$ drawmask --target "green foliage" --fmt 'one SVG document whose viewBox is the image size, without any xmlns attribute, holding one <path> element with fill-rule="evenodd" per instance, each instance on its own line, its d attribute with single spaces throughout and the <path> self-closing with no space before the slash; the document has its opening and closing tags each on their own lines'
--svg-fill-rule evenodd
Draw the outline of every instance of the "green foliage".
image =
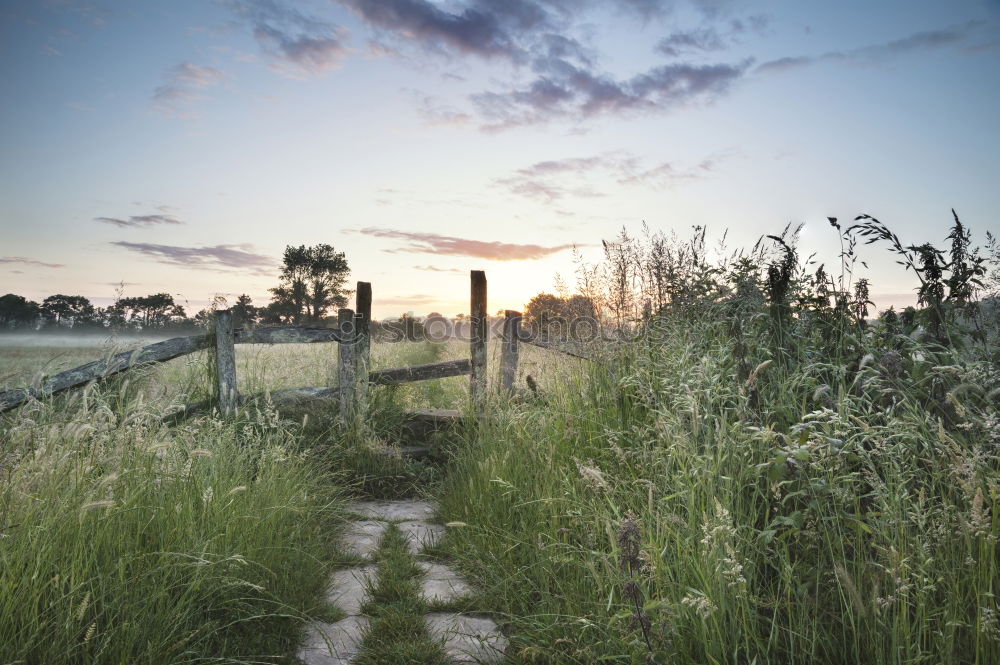
<svg viewBox="0 0 1000 665">
<path fill-rule="evenodd" d="M 8 293 L 0 297 L 0 329 L 27 328 L 34 326 L 41 312 L 41 307 L 37 302 L 31 301 L 19 295 Z"/>
<path fill-rule="evenodd" d="M 328 243 L 313 246 L 287 246 L 284 253 L 279 286 L 270 289 L 274 299 L 267 309 L 266 318 L 270 320 L 295 323 L 311 323 L 320 321 L 332 307 L 346 307 L 348 292 L 343 288 L 350 270 L 344 252 L 338 252 Z"/>
<path fill-rule="evenodd" d="M 840 280 L 799 264 L 788 236 L 778 236 L 778 254 L 773 260 L 739 259 L 728 262 L 707 298 L 665 308 L 572 379 L 546 391 L 544 403 L 514 403 L 472 432 L 473 444 L 455 452 L 455 468 L 445 481 L 442 516 L 466 525 L 450 532 L 448 551 L 487 592 L 486 605 L 504 613 L 513 634 L 511 663 L 979 663 L 1000 662 L 1000 607 L 998 603 L 1000 511 L 1000 417 L 996 408 L 1000 385 L 994 340 L 972 346 L 949 282 L 957 264 L 949 260 L 942 269 L 941 336 L 932 333 L 932 306 L 866 321 L 867 284 L 852 279 L 853 245 L 846 237 Z M 918 249 L 899 245 L 930 282 Z M 639 534 L 622 537 L 629 521 Z"/>
<path fill-rule="evenodd" d="M 90 388 L 70 399 L 22 409 L 3 423 L 3 482 L 0 486 L 0 662 L 81 663 L 279 662 L 296 647 L 302 623 L 310 613 L 326 611 L 320 602 L 340 515 L 337 489 L 297 443 L 298 432 L 268 412 L 251 413 L 228 424 L 207 417 L 172 429 L 159 424 L 159 413 L 134 397 L 124 399 Z"/>
</svg>

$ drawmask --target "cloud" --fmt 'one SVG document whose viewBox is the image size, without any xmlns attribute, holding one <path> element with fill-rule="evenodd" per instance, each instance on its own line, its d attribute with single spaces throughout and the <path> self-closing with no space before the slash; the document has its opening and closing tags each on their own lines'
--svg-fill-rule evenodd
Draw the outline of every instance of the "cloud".
<svg viewBox="0 0 1000 665">
<path fill-rule="evenodd" d="M 463 274 L 467 271 L 455 268 L 442 268 L 430 265 L 418 266 L 413 266 L 414 269 L 425 271 L 443 273 L 456 273 Z"/>
<path fill-rule="evenodd" d="M 188 109 L 190 103 L 204 97 L 198 91 L 214 86 L 223 80 L 226 76 L 221 71 L 212 67 L 195 65 L 187 62 L 183 62 L 167 70 L 165 76 L 166 82 L 155 90 L 151 100 L 152 108 L 161 114 L 171 117 L 189 118 L 194 116 Z"/>
<path fill-rule="evenodd" d="M 486 123 L 483 130 L 502 130 L 517 126 L 544 123 L 557 118 L 586 119 L 598 115 L 650 111 L 664 111 L 690 102 L 709 101 L 723 94 L 743 76 L 753 61 L 748 60 L 738 64 L 710 64 L 702 65 L 681 63 L 662 65 L 628 79 L 619 80 L 599 74 L 561 58 L 541 58 L 532 65 L 539 77 L 526 87 L 502 92 L 489 91 L 472 95 L 470 99 Z"/>
<path fill-rule="evenodd" d="M 488 60 L 503 60 L 518 67 L 530 67 L 533 79 L 505 90 L 486 90 L 470 95 L 468 99 L 486 130 L 500 130 L 516 126 L 544 123 L 556 118 L 585 119 L 596 115 L 640 111 L 661 111 L 691 100 L 708 100 L 724 91 L 744 74 L 750 63 L 704 65 L 673 63 L 622 79 L 604 74 L 597 65 L 597 54 L 573 35 L 589 31 L 582 17 L 592 8 L 604 9 L 609 3 L 592 0 L 468 0 L 444 3 L 427 0 L 336 0 L 376 30 L 377 43 L 386 47 L 386 37 L 446 56 L 474 56 Z M 696 47 L 709 51 L 722 38 L 706 27 L 702 32 L 676 33 L 662 44 L 664 51 L 676 53 Z M 616 0 L 615 7 L 645 19 L 671 12 L 681 0 Z M 449 107 L 439 114 L 425 103 L 419 111 L 433 124 L 467 123 L 470 114 Z M 731 0 L 691 0 L 687 3 L 709 21 L 727 12 Z M 746 29 L 740 20 L 729 21 L 732 34 Z"/>
<path fill-rule="evenodd" d="M 496 183 L 507 187 L 511 193 L 547 203 L 552 203 L 560 199 L 568 197 L 589 198 L 600 198 L 606 195 L 589 186 L 578 186 L 574 187 L 559 185 L 543 179 L 535 179 L 525 176 L 516 175 L 508 178 L 496 179 Z"/>
<path fill-rule="evenodd" d="M 967 40 L 985 22 L 976 20 L 940 29 L 920 32 L 898 39 L 874 45 L 854 49 L 830 51 L 814 56 L 792 56 L 780 58 L 763 63 L 755 69 L 759 72 L 782 71 L 827 62 L 848 62 L 856 64 L 869 64 L 907 53 L 931 50 L 959 44 Z"/>
<path fill-rule="evenodd" d="M 147 243 L 135 243 L 123 241 L 116 241 L 111 244 L 148 257 L 160 263 L 198 269 L 221 270 L 235 269 L 261 275 L 274 273 L 276 262 L 270 257 L 252 252 L 253 246 L 248 244 L 230 245 L 219 245 L 207 247 L 185 247 Z"/>
<path fill-rule="evenodd" d="M 591 188 L 586 188 L 581 185 L 570 185 L 566 183 L 567 176 L 582 177 L 598 169 L 618 168 L 618 159 L 614 154 L 540 161 L 517 170 L 510 176 L 494 180 L 494 184 L 507 188 L 510 193 L 539 201 L 550 205 L 565 197 L 578 196 L 592 197 L 597 193 Z"/>
<path fill-rule="evenodd" d="M 702 55 L 728 49 L 732 45 L 739 43 L 749 31 L 764 36 L 771 19 L 767 14 L 755 14 L 739 18 L 732 18 L 727 21 L 715 21 L 690 30 L 678 30 L 661 39 L 655 46 L 656 51 L 668 57 L 674 58 L 693 55 Z"/>
<path fill-rule="evenodd" d="M 474 0 L 453 14 L 426 0 L 338 0 L 341 4 L 351 9 L 366 22 L 376 28 L 418 43 L 427 48 L 444 52 L 448 51 L 490 58 L 499 57 L 521 60 L 526 52 L 520 40 L 523 36 L 551 24 L 552 16 L 541 4 L 527 0 Z"/>
<path fill-rule="evenodd" d="M 722 50 L 727 47 L 727 43 L 719 32 L 714 27 L 705 27 L 694 30 L 675 32 L 660 41 L 656 46 L 656 50 L 665 55 L 674 57 L 693 52 L 706 52 Z"/>
<path fill-rule="evenodd" d="M 65 264 L 57 264 L 44 262 L 37 260 L 24 257 L 14 256 L 5 256 L 0 258 L 0 264 L 18 264 L 35 267 L 56 268 L 61 268 L 65 267 Z"/>
<path fill-rule="evenodd" d="M 254 37 L 262 49 L 277 61 L 271 66 L 272 70 L 295 78 L 316 75 L 337 66 L 350 51 L 345 42 L 348 36 L 347 30 L 321 18 L 305 14 L 292 6 L 275 0 L 228 0 L 227 4 L 238 17 L 250 25 Z"/>
<path fill-rule="evenodd" d="M 656 188 L 669 187 L 687 181 L 702 179 L 712 172 L 715 165 L 715 160 L 707 159 L 692 167 L 682 168 L 671 162 L 664 162 L 655 167 L 637 172 L 624 174 L 617 179 L 618 184 L 628 185 L 646 184 Z"/>
<path fill-rule="evenodd" d="M 113 225 L 124 228 L 132 228 L 147 227 L 164 224 L 169 225 L 180 225 L 185 223 L 170 215 L 162 214 L 131 216 L 124 218 L 96 217 L 94 221 Z"/>
<path fill-rule="evenodd" d="M 574 247 L 570 244 L 545 247 L 540 245 L 504 243 L 496 241 L 488 242 L 434 234 L 407 232 L 390 229 L 369 227 L 359 230 L 361 234 L 382 238 L 399 239 L 410 241 L 405 247 L 385 251 L 392 253 L 413 252 L 446 255 L 466 256 L 498 261 L 538 259 Z"/>
<path fill-rule="evenodd" d="M 578 173 L 590 171 L 597 167 L 612 163 L 612 157 L 605 155 L 582 158 L 567 158 L 559 160 L 548 160 L 537 162 L 529 166 L 516 170 L 519 175 L 531 177 L 570 172 Z"/>
<path fill-rule="evenodd" d="M 468 124 L 473 119 L 471 115 L 443 102 L 432 96 L 423 94 L 412 90 L 413 95 L 418 99 L 417 112 L 426 124 L 433 126 L 459 126 Z"/>
<path fill-rule="evenodd" d="M 494 180 L 494 184 L 507 188 L 511 193 L 551 204 L 560 199 L 575 196 L 591 197 L 603 195 L 581 181 L 592 175 L 600 175 L 599 182 L 614 181 L 621 185 L 646 185 L 655 188 L 671 187 L 684 182 L 707 177 L 723 157 L 717 156 L 705 159 L 692 166 L 683 166 L 675 162 L 663 162 L 651 167 L 644 167 L 640 158 L 624 151 L 616 151 L 593 156 L 540 161 L 517 170 L 510 176 Z"/>
</svg>

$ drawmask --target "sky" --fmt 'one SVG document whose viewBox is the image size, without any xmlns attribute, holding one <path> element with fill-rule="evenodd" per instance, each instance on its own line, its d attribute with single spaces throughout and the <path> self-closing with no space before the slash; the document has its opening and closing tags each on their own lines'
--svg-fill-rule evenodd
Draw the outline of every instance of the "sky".
<svg viewBox="0 0 1000 665">
<path fill-rule="evenodd" d="M 801 223 L 800 253 L 835 266 L 840 245 L 826 218 L 874 214 L 909 244 L 943 243 L 954 208 L 979 240 L 1000 228 L 1000 0 L 818 2 L 702 0 L 92 0 L 4 0 L 0 16 L 0 290 L 39 300 L 53 293 L 79 294 L 105 305 L 116 296 L 168 292 L 195 312 L 217 294 L 266 304 L 286 245 L 328 243 L 346 254 L 355 280 L 372 282 L 374 316 L 468 312 L 469 269 L 486 270 L 491 310 L 518 309 L 539 291 L 552 291 L 557 273 L 573 285 L 573 247 L 589 262 L 600 257 L 601 240 L 642 226 L 686 237 L 696 224 L 734 248 Z M 877 304 L 912 302 L 914 281 L 882 247 L 861 249 Z"/>
</svg>

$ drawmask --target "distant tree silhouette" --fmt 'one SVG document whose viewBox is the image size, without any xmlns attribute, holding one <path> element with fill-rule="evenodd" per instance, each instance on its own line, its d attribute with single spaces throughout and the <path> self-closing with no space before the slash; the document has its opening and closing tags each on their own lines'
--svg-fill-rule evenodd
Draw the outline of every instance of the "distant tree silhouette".
<svg viewBox="0 0 1000 665">
<path fill-rule="evenodd" d="M 56 294 L 45 298 L 40 308 L 43 316 L 55 325 L 73 326 L 92 321 L 95 315 L 95 309 L 89 300 L 83 296 L 69 296 L 61 294 Z"/>
<path fill-rule="evenodd" d="M 186 319 L 186 314 L 184 308 L 175 302 L 173 296 L 167 293 L 159 293 L 145 296 L 123 298 L 115 303 L 115 308 L 122 319 L 138 324 L 144 329 L 164 326 L 174 319 Z"/>
<path fill-rule="evenodd" d="M 267 309 L 267 320 L 297 323 L 308 323 L 320 321 L 332 307 L 345 307 L 350 291 L 343 288 L 350 270 L 344 253 L 336 251 L 332 245 L 320 244 L 315 246 L 287 246 L 283 256 L 283 264 L 279 286 L 270 289 L 274 299 Z"/>
<path fill-rule="evenodd" d="M 0 327 L 7 328 L 25 327 L 36 323 L 40 313 L 40 307 L 38 303 L 29 300 L 19 295 L 8 293 L 0 298 Z"/>
<path fill-rule="evenodd" d="M 241 294 L 232 308 L 233 316 L 235 325 L 240 326 L 257 322 L 260 317 L 260 310 L 252 304 L 252 300 L 250 296 L 246 294 Z"/>
<path fill-rule="evenodd" d="M 543 330 L 553 323 L 562 321 L 564 313 L 565 301 L 561 298 L 555 295 L 547 293 L 540 293 L 529 301 L 526 307 L 525 314 L 528 323 L 539 330 Z"/>
</svg>

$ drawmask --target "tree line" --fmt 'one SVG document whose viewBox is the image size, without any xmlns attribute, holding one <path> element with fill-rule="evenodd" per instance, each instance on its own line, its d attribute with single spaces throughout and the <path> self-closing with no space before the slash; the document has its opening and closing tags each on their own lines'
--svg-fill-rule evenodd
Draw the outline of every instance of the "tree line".
<svg viewBox="0 0 1000 665">
<path fill-rule="evenodd" d="M 162 292 L 143 296 L 119 297 L 108 307 L 96 307 L 86 296 L 78 295 L 54 294 L 37 303 L 13 292 L 0 297 L 0 330 L 32 330 L 53 329 L 98 330 L 108 329 L 141 331 L 186 329 L 206 324 L 213 311 L 223 307 L 231 307 L 238 325 L 261 323 L 266 324 L 318 325 L 324 323 L 337 308 L 346 306 L 350 292 L 345 286 L 350 270 L 345 254 L 327 243 L 313 246 L 287 246 L 283 254 L 277 286 L 269 289 L 273 299 L 267 306 L 255 306 L 250 295 L 242 294 L 231 304 L 223 297 L 217 295 L 212 305 L 189 316 L 184 305 L 176 301 L 172 294 Z"/>
</svg>

